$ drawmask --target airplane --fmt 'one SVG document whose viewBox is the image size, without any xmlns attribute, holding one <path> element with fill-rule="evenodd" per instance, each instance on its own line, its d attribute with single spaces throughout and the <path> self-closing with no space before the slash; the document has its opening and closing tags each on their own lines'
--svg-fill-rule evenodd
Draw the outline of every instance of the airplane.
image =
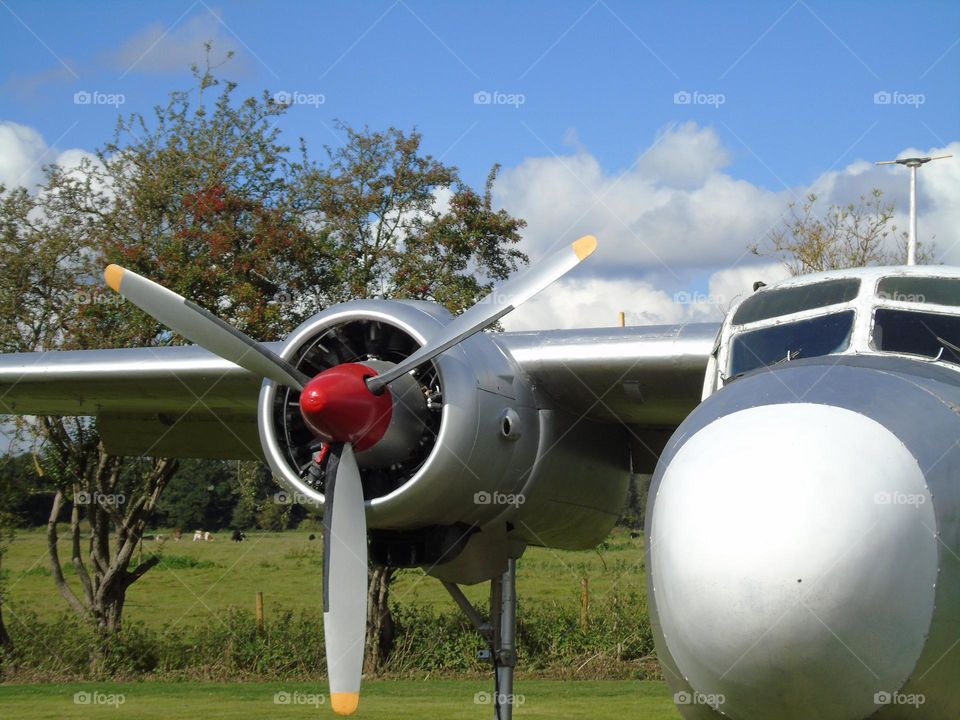
<svg viewBox="0 0 960 720">
<path fill-rule="evenodd" d="M 421 568 L 442 582 L 486 642 L 494 669 L 494 718 L 512 718 L 516 659 L 516 563 L 528 545 L 573 550 L 593 548 L 607 536 L 622 510 L 631 473 L 652 474 L 646 518 L 648 601 L 657 654 L 679 711 L 686 720 L 822 718 L 828 720 L 960 717 L 960 497 L 960 268 L 911 266 L 860 268 L 808 275 L 757 287 L 729 309 L 722 323 L 501 333 L 480 332 L 589 257 L 597 243 L 587 235 L 494 289 L 488 297 L 456 318 L 435 303 L 360 299 L 325 309 L 275 344 L 254 342 L 197 305 L 128 270 L 110 265 L 104 276 L 114 291 L 196 345 L 0 355 L 0 395 L 7 414 L 95 415 L 108 451 L 122 455 L 263 459 L 295 499 L 324 508 L 324 624 L 332 709 L 350 715 L 359 705 L 368 563 Z M 460 588 L 482 582 L 490 584 L 491 615 L 485 619 Z"/>
</svg>

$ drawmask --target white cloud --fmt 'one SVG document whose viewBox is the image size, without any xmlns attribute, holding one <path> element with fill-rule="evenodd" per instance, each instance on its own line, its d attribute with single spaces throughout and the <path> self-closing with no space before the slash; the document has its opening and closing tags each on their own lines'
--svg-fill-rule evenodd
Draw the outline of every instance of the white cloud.
<svg viewBox="0 0 960 720">
<path fill-rule="evenodd" d="M 33 129 L 13 122 L 2 122 L 0 126 L 0 183 L 8 188 L 21 185 L 31 187 L 40 180 L 42 174 L 40 165 L 48 149 L 40 133 Z"/>
<path fill-rule="evenodd" d="M 694 322 L 719 322 L 728 308 L 741 297 L 752 292 L 753 283 L 759 280 L 768 284 L 787 277 L 788 273 L 782 264 L 775 262 L 720 270 L 709 276 L 705 290 L 685 289 L 669 291 L 648 279 L 573 278 L 559 281 L 505 317 L 502 322 L 505 329 L 513 331 L 592 327 L 611 327 L 617 324 L 619 311 L 624 311 L 627 325 L 676 324 Z"/>
<path fill-rule="evenodd" d="M 152 24 L 126 41 L 117 49 L 105 54 L 105 60 L 110 66 L 123 72 L 178 72 L 188 70 L 191 64 L 196 64 L 202 68 L 205 63 L 204 43 L 212 42 L 211 65 L 217 65 L 223 62 L 228 52 L 233 52 L 238 58 L 231 63 L 231 71 L 238 71 L 237 62 L 242 60 L 242 47 L 221 21 L 222 12 L 218 9 L 211 9 L 194 15 L 178 25 L 167 27 L 160 22 Z"/>
<path fill-rule="evenodd" d="M 906 169 L 895 172 L 860 159 L 842 169 L 823 174 L 807 186 L 777 193 L 724 173 L 730 156 L 714 130 L 689 123 L 667 128 L 627 171 L 620 174 L 607 173 L 585 147 L 574 141 L 568 156 L 531 158 L 503 171 L 494 188 L 497 204 L 528 221 L 523 247 L 534 263 L 552 249 L 585 233 L 597 234 L 601 244 L 596 254 L 573 273 L 503 320 L 505 328 L 517 330 L 614 325 L 619 311 L 625 311 L 630 324 L 687 322 L 718 319 L 738 295 L 751 291 L 753 281 L 773 282 L 787 275 L 780 263 L 751 255 L 746 248 L 763 241 L 770 229 L 777 226 L 789 202 L 816 190 L 823 205 L 854 202 L 877 186 L 897 208 L 895 220 L 899 230 L 907 228 L 908 178 Z M 960 141 L 946 147 L 904 150 L 899 156 L 953 154 L 959 157 L 928 164 L 920 171 L 920 239 L 934 235 L 945 262 L 960 263 Z"/>
<path fill-rule="evenodd" d="M 83 158 L 95 159 L 94 155 L 82 149 L 69 149 L 64 151 L 48 146 L 40 133 L 34 129 L 17 123 L 4 121 L 0 123 L 0 183 L 9 189 L 18 186 L 24 186 L 34 191 L 37 184 L 43 181 L 43 165 L 56 164 L 68 169 L 78 168 Z"/>
<path fill-rule="evenodd" d="M 729 158 L 714 130 L 689 124 L 668 128 L 646 152 L 622 175 L 607 174 L 594 157 L 581 147 L 568 156 L 528 158 L 517 167 L 505 169 L 494 186 L 497 203 L 529 222 L 524 242 L 532 260 L 541 256 L 557 243 L 591 232 L 601 238 L 601 248 L 591 262 L 591 274 L 632 275 L 665 271 L 678 280 L 686 268 L 733 264 L 751 243 L 758 241 L 777 220 L 789 194 L 772 192 L 721 173 Z"/>
</svg>

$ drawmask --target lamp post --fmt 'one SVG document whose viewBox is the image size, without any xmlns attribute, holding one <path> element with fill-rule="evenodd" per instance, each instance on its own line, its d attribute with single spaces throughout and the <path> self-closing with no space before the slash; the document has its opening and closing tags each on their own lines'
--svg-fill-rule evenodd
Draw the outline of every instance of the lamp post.
<svg viewBox="0 0 960 720">
<path fill-rule="evenodd" d="M 917 169 L 924 164 L 934 160 L 950 158 L 952 154 L 933 157 L 915 157 L 886 161 L 879 161 L 874 164 L 881 165 L 899 164 L 911 168 L 910 193 L 910 218 L 908 248 L 907 265 L 916 265 L 917 233 L 917 200 L 916 196 L 917 184 Z"/>
</svg>

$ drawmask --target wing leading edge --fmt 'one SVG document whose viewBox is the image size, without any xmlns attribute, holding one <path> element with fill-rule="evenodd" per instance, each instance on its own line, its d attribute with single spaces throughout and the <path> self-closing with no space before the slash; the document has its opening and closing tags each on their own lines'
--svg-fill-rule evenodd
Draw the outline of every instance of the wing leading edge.
<svg viewBox="0 0 960 720">
<path fill-rule="evenodd" d="M 256 458 L 261 454 L 256 425 L 256 406 L 262 380 L 251 373 L 196 346 L 10 354 L 0 356 L 0 415 L 77 415 L 98 417 L 107 448 L 118 454 L 193 457 Z M 672 431 L 699 402 L 706 365 L 719 326 L 715 324 L 508 333 L 495 336 L 500 347 L 515 359 L 540 392 L 571 412 L 596 420 L 631 425 L 638 433 Z M 280 343 L 267 345 L 277 352 Z"/>
</svg>

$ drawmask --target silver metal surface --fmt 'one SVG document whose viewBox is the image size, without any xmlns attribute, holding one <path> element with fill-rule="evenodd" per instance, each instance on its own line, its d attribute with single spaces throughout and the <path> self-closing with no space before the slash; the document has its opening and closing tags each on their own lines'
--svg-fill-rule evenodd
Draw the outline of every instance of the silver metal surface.
<svg viewBox="0 0 960 720">
<path fill-rule="evenodd" d="M 497 689 L 498 695 L 496 706 L 500 712 L 494 714 L 495 720 L 512 720 L 515 702 L 514 685 L 514 672 L 517 660 L 516 649 L 516 620 L 517 606 L 516 583 L 516 560 L 511 558 L 502 577 L 501 586 L 500 619 L 495 647 L 497 658 Z"/>
<path fill-rule="evenodd" d="M 309 378 L 281 359 L 272 351 L 208 311 L 167 288 L 132 271 L 111 264 L 106 271 L 107 283 L 132 303 L 164 325 L 192 342 L 199 344 L 218 356 L 231 361 L 258 375 L 301 390 Z"/>
<path fill-rule="evenodd" d="M 206 408 L 215 412 L 254 414 L 262 379 L 229 361 L 224 360 L 197 346 L 158 347 L 6 354 L 0 356 L 0 409 L 11 414 L 97 415 L 102 412 L 121 413 L 183 413 Z M 280 348 L 279 343 L 267 343 L 274 351 Z"/>
<path fill-rule="evenodd" d="M 600 421 L 629 423 L 653 426 L 676 427 L 700 401 L 705 370 L 720 324 L 703 324 L 551 331 L 528 333 L 508 333 L 493 337 L 531 379 L 536 390 L 543 393 L 560 406 L 577 415 Z"/>
<path fill-rule="evenodd" d="M 960 445 L 960 372 L 937 364 L 887 355 L 856 355 L 799 360 L 731 382 L 694 411 L 669 442 L 651 484 L 647 518 L 649 602 L 658 655 L 685 718 L 852 718 L 950 720 L 960 716 L 960 657 L 952 652 L 960 633 L 960 512 Z M 718 713 L 702 700 L 724 696 Z M 686 497 L 680 508 L 671 498 L 677 490 Z M 796 413 L 815 413 L 801 424 Z"/>
<path fill-rule="evenodd" d="M 423 346 L 391 370 L 368 381 L 368 385 L 372 390 L 377 391 L 400 376 L 416 368 L 500 319 L 574 268 L 596 248 L 596 240 L 591 237 L 592 243 L 583 243 L 588 238 L 582 238 L 571 245 L 563 247 L 516 275 L 496 285 L 488 295 L 459 315 L 451 319 L 440 329 L 431 334 Z"/>
<path fill-rule="evenodd" d="M 532 396 L 516 366 L 497 347 L 488 334 L 478 333 L 434 359 L 443 387 L 443 404 L 440 427 L 429 457 L 400 487 L 386 494 L 366 500 L 370 527 L 396 529 L 458 523 L 482 526 L 513 508 L 501 504 L 498 499 L 517 494 L 526 478 L 523 473 L 533 465 L 538 441 L 536 414 Z M 286 339 L 279 355 L 287 360 L 294 356 L 298 349 L 327 328 L 359 319 L 370 319 L 399 328 L 420 343 L 450 319 L 450 314 L 433 304 L 383 301 L 357 301 L 334 307 L 303 324 Z M 301 498 L 322 505 L 324 494 L 304 481 L 289 464 L 274 418 L 275 383 L 264 382 L 258 414 L 263 448 L 276 477 Z M 518 439 L 503 438 L 498 419 L 508 406 L 518 413 L 523 431 Z"/>
</svg>

